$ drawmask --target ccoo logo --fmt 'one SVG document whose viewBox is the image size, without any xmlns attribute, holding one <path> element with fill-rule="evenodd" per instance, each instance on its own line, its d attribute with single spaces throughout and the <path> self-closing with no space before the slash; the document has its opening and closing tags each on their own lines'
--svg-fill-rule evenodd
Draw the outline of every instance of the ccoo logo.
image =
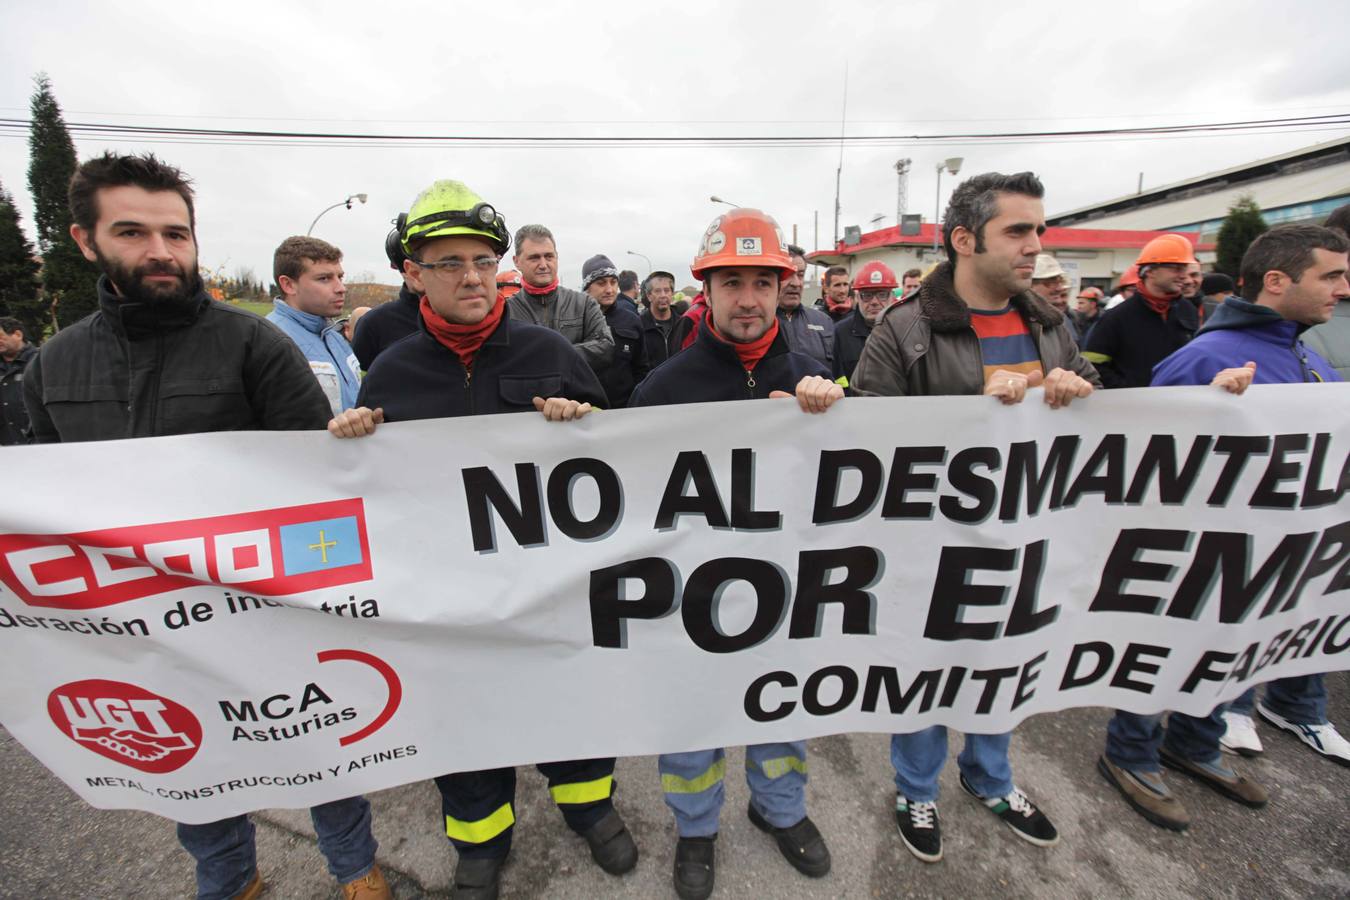
<svg viewBox="0 0 1350 900">
<path fill-rule="evenodd" d="M 73 534 L 0 534 L 0 580 L 30 606 L 76 609 L 100 608 L 195 585 L 214 584 L 271 596 L 282 596 L 371 579 L 372 569 L 362 501 L 357 498 L 208 518 L 114 528 Z"/>
<path fill-rule="evenodd" d="M 70 738 L 93 752 L 146 773 L 161 774 L 179 769 L 194 757 L 201 743 L 202 729 L 195 715 L 182 705 L 133 684 L 97 679 L 69 683 L 53 690 L 48 699 L 48 712 L 55 726 Z"/>
</svg>

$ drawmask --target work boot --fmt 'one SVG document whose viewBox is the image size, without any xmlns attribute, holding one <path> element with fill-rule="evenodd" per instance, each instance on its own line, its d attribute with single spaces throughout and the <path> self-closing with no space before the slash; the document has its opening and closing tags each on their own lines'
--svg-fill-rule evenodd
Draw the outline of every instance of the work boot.
<svg viewBox="0 0 1350 900">
<path fill-rule="evenodd" d="M 1172 769 L 1187 775 L 1228 798 L 1251 808 L 1263 808 L 1269 800 L 1268 793 L 1261 785 L 1239 774 L 1224 764 L 1221 758 L 1209 763 L 1201 763 L 1184 758 L 1170 751 L 1164 745 L 1159 752 L 1162 763 Z"/>
<path fill-rule="evenodd" d="M 716 834 L 706 837 L 679 837 L 676 848 L 674 870 L 674 884 L 677 895 L 683 900 L 706 900 L 713 892 L 715 881 L 715 848 Z"/>
<path fill-rule="evenodd" d="M 231 900 L 256 900 L 262 893 L 265 887 L 259 870 L 255 870 L 254 874 L 250 880 L 239 893 L 234 896 Z"/>
<path fill-rule="evenodd" d="M 456 866 L 451 897 L 455 900 L 496 900 L 499 892 L 500 873 L 506 861 L 506 857 L 490 857 L 468 858 L 461 856 Z"/>
<path fill-rule="evenodd" d="M 393 900 L 393 895 L 378 864 L 374 864 L 369 872 L 363 877 L 342 884 L 343 900 Z"/>
<path fill-rule="evenodd" d="M 762 831 L 772 836 L 785 859 L 801 873 L 814 878 L 823 877 L 831 870 L 831 858 L 828 849 L 816 826 L 807 816 L 792 826 L 781 828 L 772 825 L 761 815 L 752 802 L 749 806 L 748 815 L 751 822 Z"/>
<path fill-rule="evenodd" d="M 582 834 L 589 846 L 592 857 L 603 870 L 612 875 L 621 875 L 632 870 L 636 865 L 638 858 L 638 849 L 631 835 L 617 811 L 611 808 L 598 822 Z"/>
<path fill-rule="evenodd" d="M 1171 793 L 1163 781 L 1161 772 L 1133 772 L 1120 768 L 1103 756 L 1098 759 L 1097 768 L 1104 778 L 1119 790 L 1128 803 L 1147 820 L 1156 825 L 1175 831 L 1185 831 L 1190 825 L 1190 816 L 1182 804 Z"/>
</svg>

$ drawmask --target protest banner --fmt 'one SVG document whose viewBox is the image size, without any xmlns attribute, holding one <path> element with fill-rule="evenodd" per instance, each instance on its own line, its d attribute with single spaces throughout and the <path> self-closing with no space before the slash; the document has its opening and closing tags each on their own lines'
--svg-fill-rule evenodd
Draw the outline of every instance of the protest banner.
<svg viewBox="0 0 1350 900">
<path fill-rule="evenodd" d="M 979 397 L 847 399 L 822 416 L 806 416 L 789 400 L 600 412 L 572 424 L 521 414 L 384 425 L 372 438 L 342 441 L 323 433 L 232 433 L 6 449 L 7 501 L 0 515 L 0 722 L 87 802 L 199 823 L 262 807 L 301 807 L 457 771 L 571 758 L 637 755 L 855 731 L 905 732 L 939 723 L 977 732 L 1004 731 L 1029 715 L 1084 705 L 1202 714 L 1256 682 L 1346 668 L 1350 659 L 1350 386 L 1255 386 L 1242 398 L 1204 387 L 1114 391 L 1052 411 L 1033 394 L 1018 408 Z"/>
</svg>

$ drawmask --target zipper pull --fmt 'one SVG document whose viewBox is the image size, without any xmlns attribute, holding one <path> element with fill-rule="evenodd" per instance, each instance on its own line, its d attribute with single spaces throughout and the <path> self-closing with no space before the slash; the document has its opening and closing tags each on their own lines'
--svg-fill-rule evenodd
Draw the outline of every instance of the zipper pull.
<svg viewBox="0 0 1350 900">
<path fill-rule="evenodd" d="M 752 370 L 746 368 L 747 382 L 747 387 L 752 390 L 756 387 L 757 383 L 753 376 Z"/>
</svg>

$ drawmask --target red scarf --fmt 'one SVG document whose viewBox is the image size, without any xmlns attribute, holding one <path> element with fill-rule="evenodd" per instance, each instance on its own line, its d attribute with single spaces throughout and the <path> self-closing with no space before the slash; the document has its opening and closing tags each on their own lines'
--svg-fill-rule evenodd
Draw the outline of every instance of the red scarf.
<svg viewBox="0 0 1350 900">
<path fill-rule="evenodd" d="M 471 370 L 476 353 L 501 322 L 505 306 L 505 295 L 499 291 L 495 303 L 488 313 L 480 322 L 470 325 L 456 324 L 445 319 L 433 310 L 426 296 L 421 297 L 420 313 L 429 331 L 436 340 L 456 354 L 467 370 Z"/>
<path fill-rule="evenodd" d="M 759 338 L 747 343 L 736 342 L 728 340 L 719 333 L 712 318 L 709 315 L 706 319 L 709 328 L 714 337 L 733 348 L 747 372 L 751 372 L 767 353 L 779 331 L 779 323 L 775 316 L 770 328 Z"/>
<path fill-rule="evenodd" d="M 1138 294 L 1147 306 L 1166 320 L 1172 303 L 1181 297 L 1169 298 L 1161 298 L 1150 295 L 1141 284 L 1137 291 Z"/>
<path fill-rule="evenodd" d="M 841 302 L 835 301 L 832 297 L 825 297 L 827 310 L 832 313 L 837 313 L 851 311 L 852 307 L 852 299 L 847 299 Z"/>
<path fill-rule="evenodd" d="M 550 284 L 543 287 L 537 287 L 531 284 L 527 281 L 522 280 L 522 287 L 525 292 L 532 296 L 540 296 L 548 294 L 556 290 L 560 282 L 556 276 Z"/>
</svg>

